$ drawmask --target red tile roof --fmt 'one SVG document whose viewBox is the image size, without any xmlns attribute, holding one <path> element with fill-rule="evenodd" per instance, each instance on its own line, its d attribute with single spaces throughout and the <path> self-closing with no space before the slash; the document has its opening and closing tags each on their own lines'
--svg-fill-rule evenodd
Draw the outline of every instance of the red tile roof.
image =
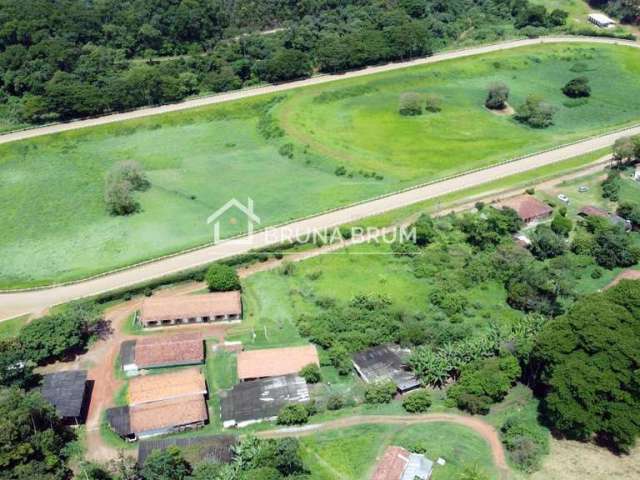
<svg viewBox="0 0 640 480">
<path fill-rule="evenodd" d="M 391 446 L 386 449 L 382 458 L 378 463 L 371 479 L 372 480 L 401 480 L 408 463 L 410 454 L 408 451 L 403 448 L 394 446 Z"/>
<path fill-rule="evenodd" d="M 189 397 L 200 394 L 201 395 L 206 394 L 206 384 L 203 376 L 198 368 L 191 368 L 177 370 L 169 373 L 148 375 L 133 378 L 129 383 L 129 404 L 133 406 L 145 403 Z"/>
<path fill-rule="evenodd" d="M 299 373 L 302 368 L 312 363 L 319 366 L 319 359 L 315 346 L 310 345 L 299 347 L 278 348 L 240 352 L 237 359 L 237 366 L 238 376 L 241 380 L 250 379 L 272 377 Z"/>
<path fill-rule="evenodd" d="M 144 323 L 151 321 L 173 320 L 179 318 L 185 319 L 206 316 L 213 317 L 217 315 L 241 315 L 242 311 L 241 296 L 239 291 L 233 291 L 199 295 L 185 295 L 169 297 L 155 297 L 145 298 L 142 305 L 140 313 L 140 320 Z"/>
<path fill-rule="evenodd" d="M 551 207 L 534 197 L 529 195 L 522 195 L 499 202 L 498 206 L 510 208 L 516 211 L 521 219 L 526 222 L 544 218 L 549 216 L 554 211 Z"/>
<path fill-rule="evenodd" d="M 189 363 L 201 363 L 204 359 L 204 346 L 202 334 L 186 334 L 166 336 L 145 337 L 136 341 L 134 358 L 137 365 L 141 368 Z"/>
<path fill-rule="evenodd" d="M 137 434 L 146 431 L 189 425 L 194 423 L 207 421 L 208 413 L 206 403 L 203 395 L 195 395 L 193 396 L 184 398 L 154 402 L 137 406 L 130 409 L 130 419 L 131 431 Z"/>
<path fill-rule="evenodd" d="M 580 215 L 601 217 L 606 218 L 610 217 L 609 216 L 609 212 L 607 210 L 594 206 L 584 206 L 579 212 Z"/>
</svg>

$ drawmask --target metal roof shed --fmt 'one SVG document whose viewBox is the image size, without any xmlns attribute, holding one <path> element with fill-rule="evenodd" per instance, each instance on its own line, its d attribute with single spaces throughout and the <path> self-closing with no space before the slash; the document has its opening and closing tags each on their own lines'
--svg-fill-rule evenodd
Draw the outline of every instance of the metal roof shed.
<svg viewBox="0 0 640 480">
<path fill-rule="evenodd" d="M 87 371 L 83 370 L 70 371 L 60 372 L 44 375 L 41 390 L 42 396 L 53 405 L 61 418 L 67 421 L 73 421 L 80 424 L 86 415 L 87 385 Z"/>
</svg>

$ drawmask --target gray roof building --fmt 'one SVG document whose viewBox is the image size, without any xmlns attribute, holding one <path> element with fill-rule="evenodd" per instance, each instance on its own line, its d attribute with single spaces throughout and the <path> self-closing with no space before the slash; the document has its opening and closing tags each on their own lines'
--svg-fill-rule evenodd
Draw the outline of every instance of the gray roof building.
<svg viewBox="0 0 640 480">
<path fill-rule="evenodd" d="M 370 383 L 378 381 L 390 380 L 394 382 L 400 392 L 405 392 L 420 387 L 420 383 L 416 376 L 410 371 L 409 371 L 403 358 L 407 354 L 400 347 L 393 345 L 382 345 L 359 352 L 353 355 L 353 365 L 360 376 L 365 382 Z"/>
<path fill-rule="evenodd" d="M 87 386 L 87 371 L 83 370 L 70 371 L 60 372 L 44 375 L 41 390 L 42 396 L 53 405 L 61 418 L 68 421 L 82 422 L 86 414 L 86 410 L 88 397 Z"/>
<path fill-rule="evenodd" d="M 173 438 L 146 440 L 140 442 L 138 453 L 138 463 L 141 467 L 149 455 L 155 450 L 163 450 L 171 446 L 188 449 L 190 456 L 194 456 L 197 462 L 208 461 L 218 463 L 230 463 L 233 458 L 233 448 L 237 443 L 237 437 L 230 435 L 214 435 L 212 436 L 181 438 Z"/>
<path fill-rule="evenodd" d="M 293 403 L 303 403 L 310 400 L 308 387 L 304 379 L 296 375 L 287 375 L 239 383 L 228 391 L 221 392 L 221 415 L 224 428 L 241 427 L 254 423 L 266 420 L 274 419 L 285 405 Z"/>
</svg>

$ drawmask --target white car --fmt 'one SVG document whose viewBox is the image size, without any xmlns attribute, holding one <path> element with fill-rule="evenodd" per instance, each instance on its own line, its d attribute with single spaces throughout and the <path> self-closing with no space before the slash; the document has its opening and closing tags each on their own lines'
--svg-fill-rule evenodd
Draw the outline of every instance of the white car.
<svg viewBox="0 0 640 480">
<path fill-rule="evenodd" d="M 559 200 L 565 203 L 569 203 L 570 200 L 569 199 L 565 194 L 559 194 L 558 197 Z"/>
<path fill-rule="evenodd" d="M 585 185 L 583 185 L 578 188 L 578 192 L 583 193 L 589 191 L 589 187 Z"/>
</svg>

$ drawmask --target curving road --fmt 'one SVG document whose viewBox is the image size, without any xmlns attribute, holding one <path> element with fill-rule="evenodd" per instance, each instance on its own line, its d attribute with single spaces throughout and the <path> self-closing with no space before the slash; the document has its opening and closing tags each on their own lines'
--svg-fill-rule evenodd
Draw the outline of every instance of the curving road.
<svg viewBox="0 0 640 480">
<path fill-rule="evenodd" d="M 640 125 L 512 161 L 374 199 L 256 233 L 249 237 L 234 238 L 214 245 L 174 255 L 77 283 L 31 291 L 6 293 L 0 294 L 0 319 L 6 319 L 27 313 L 38 313 L 52 306 L 76 299 L 88 297 L 150 280 L 271 245 L 277 241 L 290 239 L 316 231 L 356 221 L 450 193 L 481 185 L 494 180 L 533 169 L 611 146 L 621 136 L 640 134 Z M 395 69 L 534 44 L 556 42 L 593 42 L 626 44 L 640 49 L 640 43 L 576 37 L 549 38 L 518 41 L 448 53 L 414 61 L 371 68 L 346 74 L 342 76 L 318 77 L 288 84 L 229 94 L 185 103 L 121 114 L 68 124 L 62 124 L 0 136 L 0 143 L 69 130 L 188 108 L 292 88 Z"/>
<path fill-rule="evenodd" d="M 510 470 L 506 461 L 504 449 L 496 429 L 486 422 L 476 417 L 442 413 L 408 416 L 385 416 L 379 415 L 347 417 L 319 424 L 296 428 L 289 428 L 260 432 L 256 434 L 260 437 L 265 438 L 300 437 L 312 435 L 323 431 L 341 429 L 362 425 L 376 424 L 409 426 L 421 424 L 442 422 L 458 424 L 469 428 L 479 434 L 488 444 L 491 450 L 494 464 L 499 472 L 500 478 L 505 479 L 509 478 Z"/>
<path fill-rule="evenodd" d="M 631 46 L 635 48 L 640 48 L 640 44 L 632 41 L 595 37 L 556 36 L 503 42 L 496 44 L 439 53 L 429 57 L 408 61 L 370 67 L 359 70 L 347 72 L 343 74 L 321 75 L 302 80 L 274 85 L 270 85 L 209 96 L 168 105 L 144 108 L 128 112 L 108 115 L 100 117 L 57 124 L 9 133 L 0 136 L 0 144 L 51 134 L 128 120 L 135 119 L 210 105 L 267 94 L 286 91 L 301 87 L 322 84 L 344 79 L 353 78 L 415 66 L 428 64 L 526 46 L 536 45 L 544 43 L 601 43 Z"/>
</svg>

